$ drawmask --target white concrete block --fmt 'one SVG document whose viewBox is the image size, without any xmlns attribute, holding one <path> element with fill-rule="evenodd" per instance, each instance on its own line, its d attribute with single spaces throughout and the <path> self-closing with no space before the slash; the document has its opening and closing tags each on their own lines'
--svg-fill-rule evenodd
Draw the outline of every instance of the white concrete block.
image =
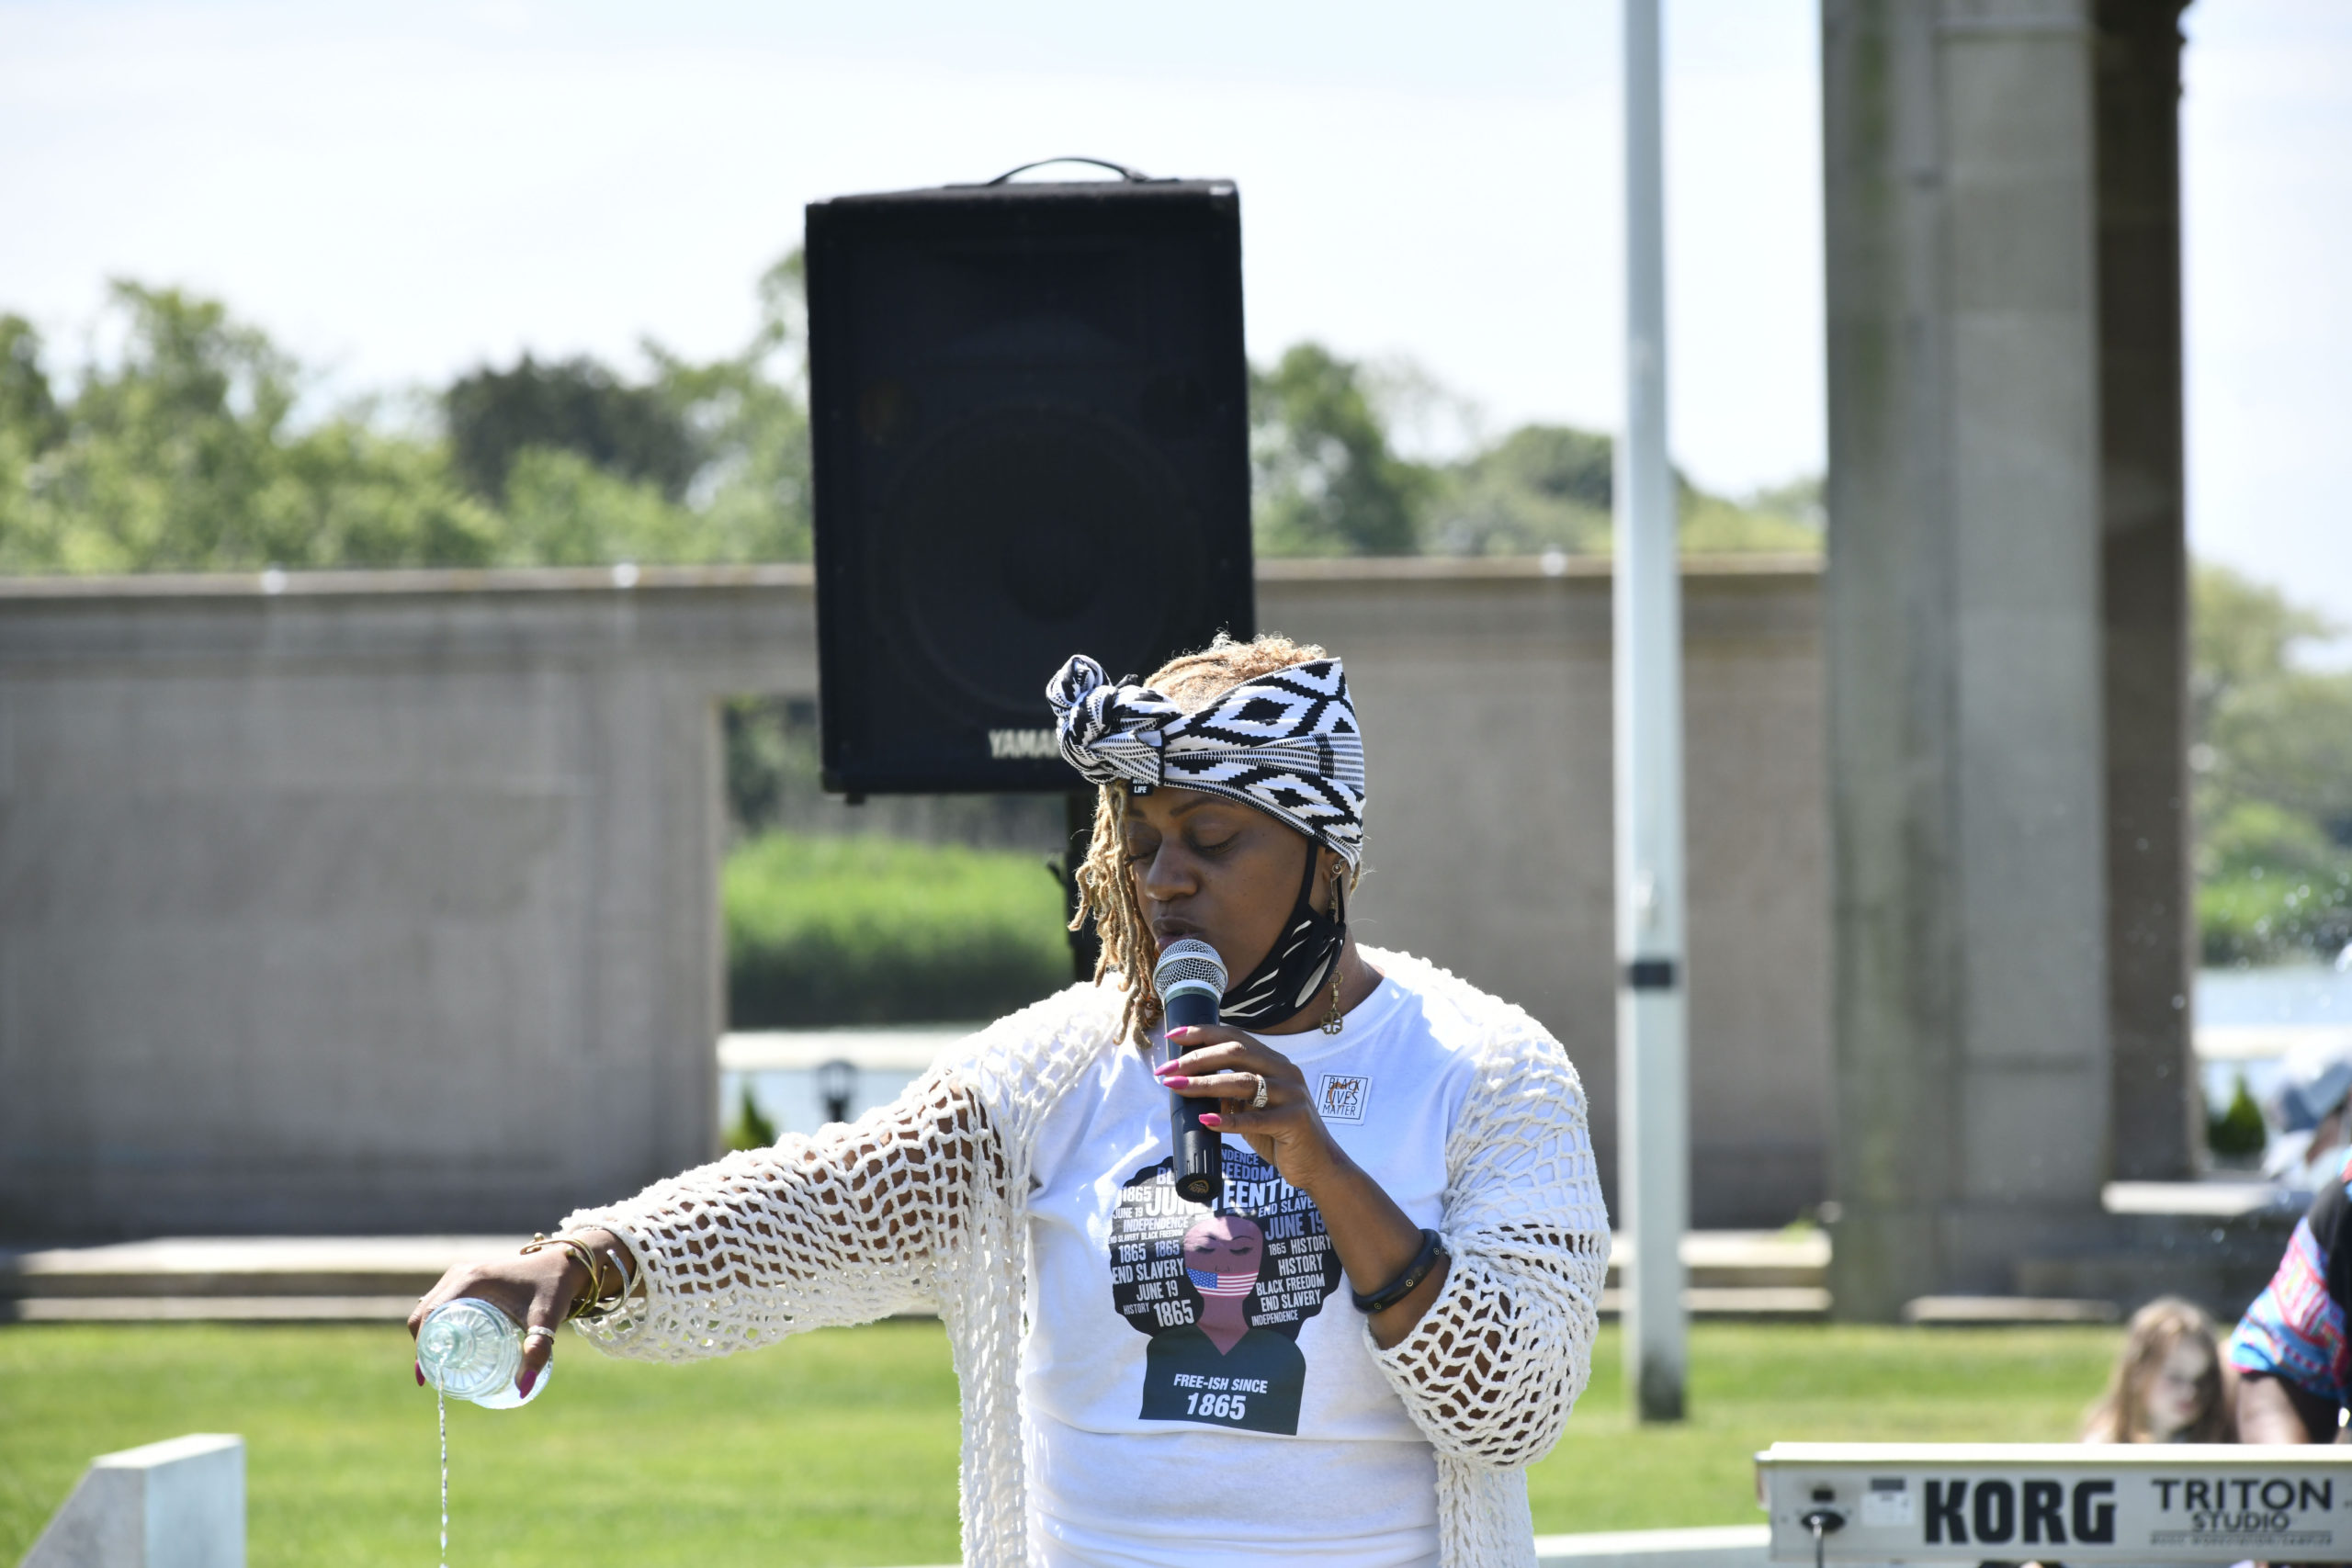
<svg viewBox="0 0 2352 1568">
<path fill-rule="evenodd" d="M 198 1433 L 96 1458 L 24 1560 L 22 1568 L 245 1568 L 244 1454 L 242 1437 Z"/>
<path fill-rule="evenodd" d="M 1754 1525 L 1538 1536 L 1535 1542 L 1539 1568 L 1765 1568 L 1770 1540 L 1769 1526 Z"/>
<path fill-rule="evenodd" d="M 1766 1568 L 1770 1529 L 1764 1524 L 1745 1526 L 1712 1527 L 1540 1536 L 1534 1540 L 1538 1568 Z"/>
</svg>

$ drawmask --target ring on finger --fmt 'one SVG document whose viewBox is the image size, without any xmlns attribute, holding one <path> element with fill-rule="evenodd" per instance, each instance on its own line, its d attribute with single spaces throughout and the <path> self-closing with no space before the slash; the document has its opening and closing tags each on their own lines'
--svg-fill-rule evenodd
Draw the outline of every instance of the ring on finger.
<svg viewBox="0 0 2352 1568">
<path fill-rule="evenodd" d="M 526 1330 L 523 1337 L 526 1345 L 541 1340 L 552 1343 L 559 1337 L 553 1329 L 541 1325 L 535 1325 Z"/>
<path fill-rule="evenodd" d="M 1261 1075 L 1257 1079 L 1257 1087 L 1254 1094 L 1250 1102 L 1250 1108 L 1254 1111 L 1263 1111 L 1268 1103 L 1270 1092 L 1270 1080 Z"/>
</svg>

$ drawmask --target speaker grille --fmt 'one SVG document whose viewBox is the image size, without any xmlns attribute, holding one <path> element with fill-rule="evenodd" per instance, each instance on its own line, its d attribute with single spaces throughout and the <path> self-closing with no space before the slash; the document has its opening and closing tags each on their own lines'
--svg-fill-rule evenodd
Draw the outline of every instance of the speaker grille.
<svg viewBox="0 0 2352 1568">
<path fill-rule="evenodd" d="M 1046 681 L 1072 650 L 1091 651 L 1115 673 L 1143 670 L 1169 638 L 1169 609 L 1199 602 L 1204 540 L 1181 482 L 1151 447 L 1119 425 L 1072 408 L 1032 404 L 994 409 L 958 421 L 914 455 L 884 502 L 878 550 L 872 557 L 872 607 L 919 685 L 940 694 L 953 712 L 968 716 L 975 703 L 1001 722 L 1034 721 Z"/>
<path fill-rule="evenodd" d="M 808 208 L 808 336 L 823 775 L 827 788 L 852 792 L 1075 789 L 1081 782 L 1057 752 L 1044 684 L 1072 652 L 1089 652 L 1116 674 L 1142 674 L 1225 629 L 1246 637 L 1253 622 L 1238 197 L 1228 181 L 967 186 L 838 197 Z"/>
</svg>

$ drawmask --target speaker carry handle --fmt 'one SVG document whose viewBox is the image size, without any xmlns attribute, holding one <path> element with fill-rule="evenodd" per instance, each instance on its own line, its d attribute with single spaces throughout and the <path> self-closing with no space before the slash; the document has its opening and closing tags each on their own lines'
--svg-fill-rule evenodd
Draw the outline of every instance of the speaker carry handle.
<svg viewBox="0 0 2352 1568">
<path fill-rule="evenodd" d="M 1055 164 L 1070 163 L 1089 164 L 1114 172 L 1129 183 L 1163 183 L 1158 179 L 1132 167 L 1110 161 L 1083 155 L 1063 155 L 1036 161 L 1020 165 L 983 183 L 983 188 L 1005 185 L 1019 174 Z"/>
</svg>

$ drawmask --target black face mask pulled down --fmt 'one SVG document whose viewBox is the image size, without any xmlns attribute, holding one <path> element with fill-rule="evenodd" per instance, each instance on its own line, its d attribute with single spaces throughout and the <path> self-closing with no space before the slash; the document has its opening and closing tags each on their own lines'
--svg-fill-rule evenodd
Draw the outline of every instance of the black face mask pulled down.
<svg viewBox="0 0 2352 1568">
<path fill-rule="evenodd" d="M 1317 913 L 1310 905 L 1315 872 L 1319 860 L 1318 845 L 1308 840 L 1305 871 L 1295 904 L 1283 932 L 1259 967 L 1226 991 L 1220 1002 L 1219 1023 L 1251 1030 L 1283 1022 L 1300 1012 L 1329 984 L 1344 946 L 1347 932 L 1343 886 L 1335 881 L 1332 910 Z"/>
</svg>

